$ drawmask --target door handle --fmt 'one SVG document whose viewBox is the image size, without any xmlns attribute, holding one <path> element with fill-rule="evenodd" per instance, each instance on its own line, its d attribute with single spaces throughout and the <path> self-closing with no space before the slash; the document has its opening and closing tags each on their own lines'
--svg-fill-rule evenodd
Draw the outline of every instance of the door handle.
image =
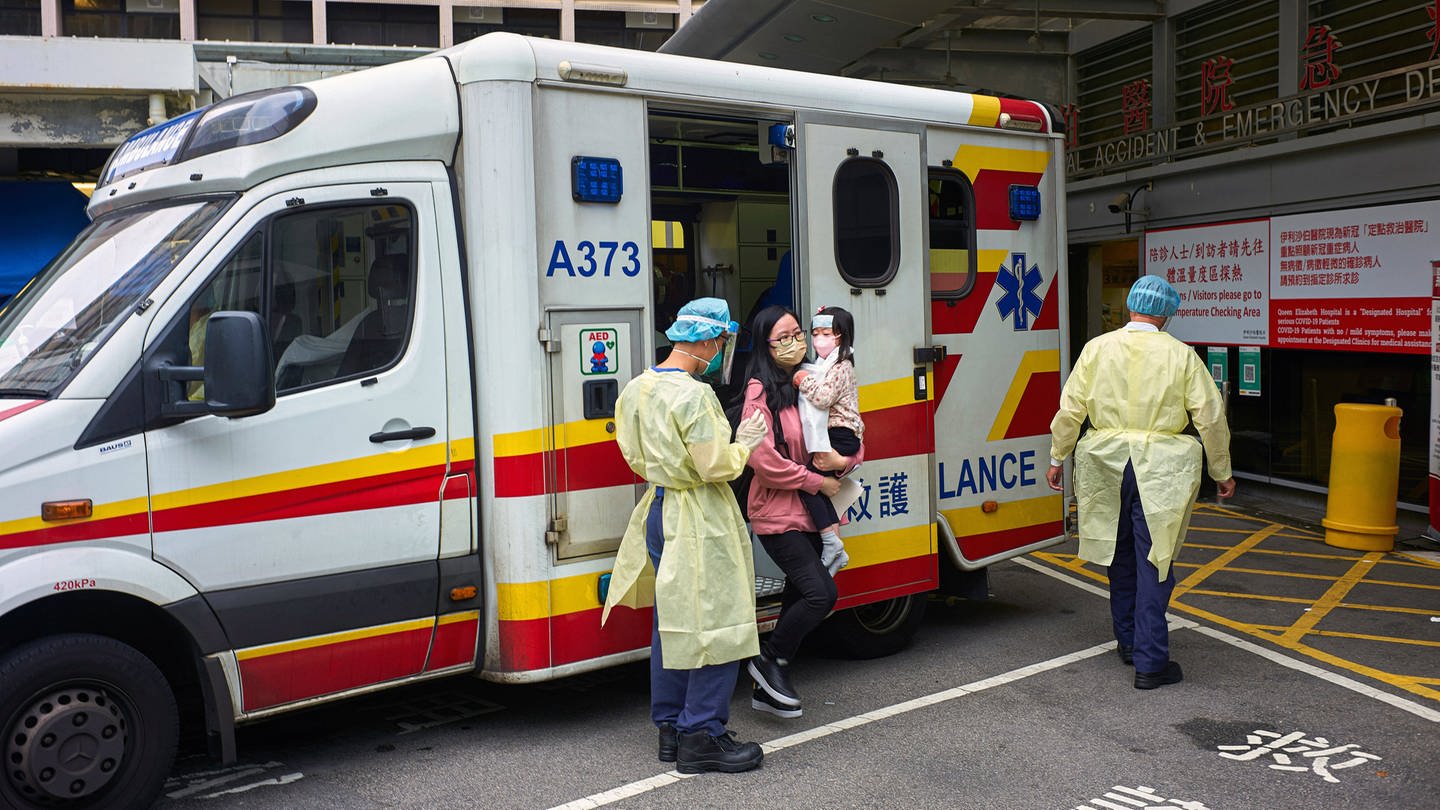
<svg viewBox="0 0 1440 810">
<path fill-rule="evenodd" d="M 373 443 L 381 443 L 394 441 L 424 439 L 432 437 L 437 433 L 433 427 L 418 427 L 405 430 L 377 432 L 369 435 L 369 441 Z"/>
</svg>

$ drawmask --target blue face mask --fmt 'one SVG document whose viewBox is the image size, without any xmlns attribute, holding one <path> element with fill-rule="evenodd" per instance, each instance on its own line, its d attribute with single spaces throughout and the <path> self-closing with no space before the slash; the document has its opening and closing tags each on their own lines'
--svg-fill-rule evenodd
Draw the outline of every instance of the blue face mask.
<svg viewBox="0 0 1440 810">
<path fill-rule="evenodd" d="M 708 362 L 706 367 L 700 376 L 704 377 L 715 377 L 719 375 L 723 366 L 724 352 L 724 345 L 722 344 L 713 357 Z"/>
</svg>

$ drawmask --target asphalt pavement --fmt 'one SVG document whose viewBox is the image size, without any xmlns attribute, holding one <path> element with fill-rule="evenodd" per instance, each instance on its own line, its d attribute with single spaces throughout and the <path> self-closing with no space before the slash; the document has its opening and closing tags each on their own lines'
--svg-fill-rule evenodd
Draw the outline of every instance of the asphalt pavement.
<svg viewBox="0 0 1440 810">
<path fill-rule="evenodd" d="M 989 600 L 932 599 L 916 643 L 898 655 L 866 662 L 803 656 L 792 673 L 805 701 L 804 717 L 788 721 L 751 711 L 744 683 L 732 705 L 732 729 L 768 748 L 764 768 L 747 774 L 682 777 L 654 759 L 655 733 L 648 723 L 646 668 L 634 664 L 548 684 L 506 687 L 463 677 L 355 699 L 241 729 L 241 762 L 223 769 L 195 755 L 179 762 L 162 808 L 758 807 L 1077 808 L 1091 809 L 1434 808 L 1440 780 L 1440 561 L 1411 516 L 1394 553 L 1354 552 L 1326 546 L 1316 516 L 1254 491 L 1223 506 L 1202 504 L 1176 571 L 1181 584 L 1172 606 L 1172 657 L 1184 665 L 1185 682 L 1151 691 L 1137 691 L 1111 640 L 1103 570 L 1076 560 L 1069 545 L 991 568 Z"/>
</svg>

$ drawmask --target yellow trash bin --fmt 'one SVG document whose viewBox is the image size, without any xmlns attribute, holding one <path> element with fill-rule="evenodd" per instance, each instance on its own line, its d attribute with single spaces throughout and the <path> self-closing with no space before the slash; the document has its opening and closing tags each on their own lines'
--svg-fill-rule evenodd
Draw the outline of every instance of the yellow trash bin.
<svg viewBox="0 0 1440 810">
<path fill-rule="evenodd" d="M 1325 543 L 1335 547 L 1367 551 L 1391 551 L 1398 531 L 1396 520 L 1400 442 L 1399 428 L 1402 410 L 1394 406 L 1342 403 L 1335 406 L 1336 426 L 1333 439 L 1326 517 L 1321 521 L 1326 530 Z"/>
</svg>

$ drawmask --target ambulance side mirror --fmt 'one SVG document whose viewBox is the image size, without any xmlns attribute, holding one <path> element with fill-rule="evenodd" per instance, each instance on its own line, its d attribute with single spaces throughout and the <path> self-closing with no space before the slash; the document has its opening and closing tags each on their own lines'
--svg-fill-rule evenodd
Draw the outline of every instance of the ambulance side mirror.
<svg viewBox="0 0 1440 810">
<path fill-rule="evenodd" d="M 162 416 L 172 417 L 212 414 L 235 418 L 254 415 L 270 410 L 275 404 L 274 369 L 271 346 L 264 323 L 256 313 L 244 311 L 219 311 L 210 315 L 205 331 L 205 359 L 203 367 L 163 365 L 158 369 L 159 378 L 171 393 L 161 407 Z M 191 382 L 203 382 L 204 400 L 191 400 L 187 395 Z"/>
<path fill-rule="evenodd" d="M 256 313 L 244 311 L 214 312 L 207 326 L 207 343 L 204 379 L 206 404 L 212 413 L 234 418 L 259 414 L 270 410 L 275 404 L 274 366 L 271 345 L 264 323 Z"/>
</svg>

